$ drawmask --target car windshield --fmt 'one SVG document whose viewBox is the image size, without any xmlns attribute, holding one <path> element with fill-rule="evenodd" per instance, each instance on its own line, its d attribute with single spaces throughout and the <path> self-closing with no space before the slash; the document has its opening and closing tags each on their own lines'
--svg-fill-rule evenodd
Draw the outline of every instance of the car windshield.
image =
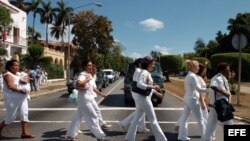
<svg viewBox="0 0 250 141">
<path fill-rule="evenodd" d="M 105 74 L 110 75 L 111 75 L 111 71 L 104 71 Z"/>
</svg>

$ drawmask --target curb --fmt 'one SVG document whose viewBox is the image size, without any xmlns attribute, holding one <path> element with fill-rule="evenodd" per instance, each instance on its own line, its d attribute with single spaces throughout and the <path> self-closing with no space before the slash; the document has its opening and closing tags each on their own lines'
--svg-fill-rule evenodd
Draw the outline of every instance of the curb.
<svg viewBox="0 0 250 141">
<path fill-rule="evenodd" d="M 35 94 L 32 94 L 30 95 L 31 99 L 37 98 L 41 96 L 53 93 L 61 91 L 67 90 L 67 88 L 59 88 L 61 89 L 50 90 L 52 91 L 43 92 Z M 4 105 L 4 100 L 2 101 L 0 101 L 0 106 Z"/>
</svg>

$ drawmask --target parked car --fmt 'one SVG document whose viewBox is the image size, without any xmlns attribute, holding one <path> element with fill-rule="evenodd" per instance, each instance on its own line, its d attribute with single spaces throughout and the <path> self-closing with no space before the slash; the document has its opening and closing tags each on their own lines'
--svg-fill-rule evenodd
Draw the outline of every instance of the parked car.
<svg viewBox="0 0 250 141">
<path fill-rule="evenodd" d="M 106 74 L 107 73 L 101 72 L 97 72 L 96 76 L 97 76 L 96 84 L 97 84 L 100 89 L 102 88 L 106 88 L 109 84 L 109 80 Z"/>
<path fill-rule="evenodd" d="M 113 69 L 105 69 L 101 71 L 106 74 L 108 78 L 110 83 L 114 82 L 115 78 L 114 72 Z"/>
<path fill-rule="evenodd" d="M 132 81 L 134 70 L 135 72 L 135 67 L 133 63 L 129 63 L 127 69 L 126 74 L 125 72 L 124 85 L 124 91 L 125 103 L 134 102 L 133 97 L 132 99 L 131 88 Z M 155 62 L 155 67 L 153 71 L 151 71 L 151 75 L 153 79 L 154 83 L 160 86 L 160 92 L 163 94 L 165 94 L 165 91 L 163 83 L 165 78 L 164 79 L 163 73 L 160 64 L 161 63 Z M 154 94 L 153 94 L 151 99 L 154 106 L 158 106 L 157 105 L 162 103 L 162 99 L 158 97 Z"/>
<path fill-rule="evenodd" d="M 98 72 L 97 71 L 96 78 L 95 82 L 98 90 L 101 91 L 102 91 L 103 80 L 102 73 Z"/>
</svg>

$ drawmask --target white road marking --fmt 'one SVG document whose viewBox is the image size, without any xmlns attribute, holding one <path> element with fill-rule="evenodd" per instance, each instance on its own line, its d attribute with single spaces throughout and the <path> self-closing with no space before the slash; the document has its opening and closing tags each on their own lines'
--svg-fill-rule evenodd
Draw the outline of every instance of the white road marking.
<svg viewBox="0 0 250 141">
<path fill-rule="evenodd" d="M 118 85 L 122 82 L 123 82 L 123 79 L 121 79 L 111 90 L 106 93 L 107 97 Z M 99 100 L 98 100 L 97 104 L 99 105 L 103 100 L 104 98 L 103 97 Z"/>
<path fill-rule="evenodd" d="M 69 123 L 72 121 L 34 121 L 30 120 L 29 123 Z M 172 121 L 158 121 L 159 124 L 175 124 L 178 122 Z M 107 123 L 117 123 L 120 121 L 108 121 L 106 120 Z M 243 125 L 248 123 L 238 122 L 233 123 L 236 124 L 242 124 Z M 197 122 L 188 122 L 188 124 L 197 124 Z M 18 123 L 21 121 L 15 121 L 14 122 Z M 82 121 L 82 123 L 85 123 L 85 121 Z M 147 121 L 145 122 L 149 124 L 149 122 Z"/>
<path fill-rule="evenodd" d="M 73 111 L 77 110 L 77 108 L 29 108 L 29 111 Z M 120 111 L 131 111 L 135 110 L 135 107 L 103 107 L 101 108 L 100 109 L 100 110 L 105 111 L 119 110 Z M 156 111 L 179 111 L 184 109 L 182 108 L 167 108 L 161 107 L 157 107 L 153 109 Z M 6 109 L 1 109 L 1 111 L 6 111 Z"/>
</svg>

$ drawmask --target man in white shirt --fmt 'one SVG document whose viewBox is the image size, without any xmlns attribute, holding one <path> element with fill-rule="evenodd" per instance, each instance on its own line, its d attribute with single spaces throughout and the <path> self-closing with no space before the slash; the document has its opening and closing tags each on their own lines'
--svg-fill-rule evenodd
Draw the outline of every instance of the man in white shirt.
<svg viewBox="0 0 250 141">
<path fill-rule="evenodd" d="M 228 100 L 230 103 L 231 99 L 231 95 L 228 83 L 228 78 L 230 74 L 230 69 L 229 64 L 225 62 L 222 62 L 218 64 L 217 68 L 218 74 L 213 77 L 210 84 L 211 89 L 209 93 L 210 101 L 210 105 L 213 105 L 215 101 L 215 100 L 224 99 Z M 212 141 L 212 137 L 213 133 L 215 130 L 218 122 L 219 122 L 217 118 L 217 114 L 214 108 L 212 107 L 210 107 L 209 117 L 208 117 L 206 130 L 205 133 L 205 140 L 208 141 Z M 228 120 L 220 123 L 222 124 L 220 125 L 231 125 L 233 124 L 233 120 Z M 216 92 L 216 96 L 215 94 Z"/>
</svg>

